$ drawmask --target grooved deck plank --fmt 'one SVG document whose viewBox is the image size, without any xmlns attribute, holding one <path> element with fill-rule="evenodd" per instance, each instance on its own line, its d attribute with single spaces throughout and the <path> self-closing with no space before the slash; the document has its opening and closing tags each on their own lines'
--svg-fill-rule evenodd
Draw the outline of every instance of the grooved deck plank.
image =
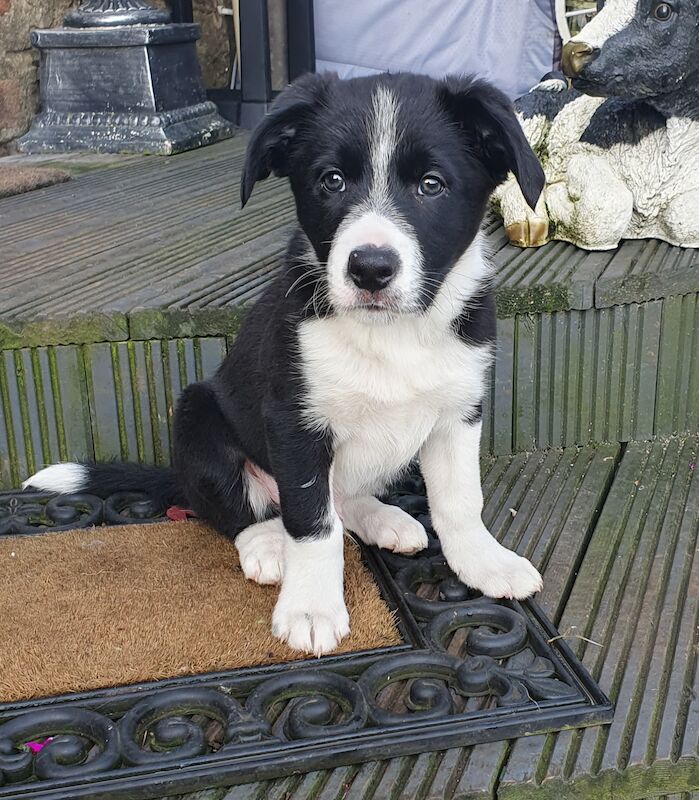
<svg viewBox="0 0 699 800">
<path fill-rule="evenodd" d="M 697 267 L 699 263 L 699 250 L 692 248 L 679 248 L 657 240 L 625 241 L 612 258 L 596 284 L 596 304 L 601 307 L 652 300 L 670 296 L 687 294 L 697 291 Z"/>
<path fill-rule="evenodd" d="M 568 448 L 544 452 L 526 453 L 484 459 L 482 467 L 484 495 L 486 499 L 484 519 L 498 539 L 527 555 L 543 570 L 545 589 L 539 600 L 547 614 L 554 616 L 560 598 L 587 543 L 615 468 L 619 452 L 617 444 L 599 447 Z M 320 791 L 311 797 L 317 800 L 494 800 L 498 777 L 504 765 L 510 746 L 507 742 L 495 742 L 466 748 L 459 748 L 332 770 Z M 285 778 L 265 784 L 246 785 L 244 797 L 268 796 L 264 793 L 284 785 Z M 289 800 L 304 800 L 307 796 L 297 789 L 289 795 Z M 229 800 L 238 800 L 233 789 Z"/>
<path fill-rule="evenodd" d="M 696 436 L 649 443 L 631 443 L 626 451 L 564 609 L 558 629 L 571 632 L 570 644 L 618 707 L 612 726 L 516 740 L 500 784 L 499 798 L 588 798 L 604 796 L 645 797 L 693 791 L 699 786 L 697 751 L 699 735 L 699 707 L 697 675 L 697 624 L 699 617 L 699 560 L 696 553 L 699 528 L 699 480 L 695 470 L 699 441 Z M 575 636 L 583 636 L 596 643 L 589 643 Z"/>
<path fill-rule="evenodd" d="M 699 430 L 699 405 L 696 401 L 699 391 L 699 299 L 697 295 L 688 295 L 683 297 L 672 297 L 664 301 L 659 351 L 656 399 L 655 435 L 665 435 Z"/>
</svg>

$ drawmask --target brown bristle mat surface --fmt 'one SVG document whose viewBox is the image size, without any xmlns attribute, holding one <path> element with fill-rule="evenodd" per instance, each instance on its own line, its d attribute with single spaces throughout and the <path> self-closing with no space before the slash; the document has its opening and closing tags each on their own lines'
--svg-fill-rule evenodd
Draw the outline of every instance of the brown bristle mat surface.
<svg viewBox="0 0 699 800">
<path fill-rule="evenodd" d="M 198 521 L 96 528 L 0 539 L 0 701 L 4 702 L 220 670 L 277 663 L 304 658 L 271 636 L 271 616 L 279 588 L 258 585 L 245 579 L 233 544 Z M 391 613 L 361 558 L 357 544 L 345 539 L 345 591 L 352 631 L 336 652 L 348 652 L 397 644 L 401 641 Z"/>
<path fill-rule="evenodd" d="M 36 189 L 67 181 L 71 178 L 71 174 L 64 170 L 51 167 L 17 166 L 8 166 L 0 163 L 0 198 L 21 194 Z"/>
</svg>

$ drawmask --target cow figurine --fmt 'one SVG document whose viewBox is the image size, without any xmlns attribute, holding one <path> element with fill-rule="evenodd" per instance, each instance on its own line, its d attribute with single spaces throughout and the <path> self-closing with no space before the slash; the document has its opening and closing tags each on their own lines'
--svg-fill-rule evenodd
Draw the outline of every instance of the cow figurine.
<svg viewBox="0 0 699 800">
<path fill-rule="evenodd" d="M 608 0 L 602 9 L 563 49 L 563 70 L 573 83 L 570 90 L 564 76 L 551 74 L 515 104 L 527 137 L 545 168 L 547 184 L 535 210 L 528 207 L 515 180 L 510 178 L 495 195 L 511 243 L 524 247 L 542 245 L 551 239 L 566 240 L 591 251 L 615 248 L 621 239 L 657 238 L 682 247 L 699 247 L 699 0 Z"/>
</svg>

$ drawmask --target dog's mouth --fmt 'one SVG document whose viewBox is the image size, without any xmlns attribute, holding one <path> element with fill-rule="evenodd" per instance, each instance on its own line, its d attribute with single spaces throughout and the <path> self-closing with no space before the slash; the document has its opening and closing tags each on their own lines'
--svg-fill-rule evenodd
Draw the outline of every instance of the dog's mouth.
<svg viewBox="0 0 699 800">
<path fill-rule="evenodd" d="M 392 308 L 396 306 L 395 298 L 392 298 L 386 291 L 372 292 L 360 289 L 357 293 L 356 307 L 360 308 L 369 309 L 384 310 L 388 308 Z"/>
<path fill-rule="evenodd" d="M 357 290 L 352 302 L 348 309 L 372 313 L 388 312 L 396 314 L 406 311 L 404 305 L 396 295 L 392 292 L 384 290 L 373 292 L 365 290 Z"/>
</svg>

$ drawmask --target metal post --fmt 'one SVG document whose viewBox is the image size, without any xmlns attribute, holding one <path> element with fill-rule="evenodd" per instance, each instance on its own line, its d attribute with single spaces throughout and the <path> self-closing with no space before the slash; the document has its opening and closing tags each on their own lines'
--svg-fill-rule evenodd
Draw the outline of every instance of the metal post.
<svg viewBox="0 0 699 800">
<path fill-rule="evenodd" d="M 288 53 L 288 70 L 289 82 L 293 80 L 303 73 L 315 71 L 315 48 L 313 0 L 287 0 L 287 31 Z"/>
<path fill-rule="evenodd" d="M 272 98 L 268 12 L 266 0 L 240 0 L 241 51 L 240 55 L 241 75 L 241 103 L 240 124 L 247 128 L 253 127 L 264 114 Z"/>
<path fill-rule="evenodd" d="M 192 0 L 169 0 L 169 5 L 171 9 L 172 17 L 172 21 L 175 23 L 193 23 L 193 15 Z"/>
</svg>

